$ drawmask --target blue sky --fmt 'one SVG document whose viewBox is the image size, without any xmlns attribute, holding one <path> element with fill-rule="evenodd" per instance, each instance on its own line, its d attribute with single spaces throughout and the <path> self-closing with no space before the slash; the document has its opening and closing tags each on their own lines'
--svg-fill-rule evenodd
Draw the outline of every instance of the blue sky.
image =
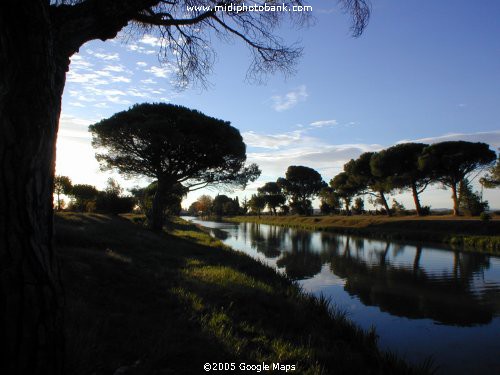
<svg viewBox="0 0 500 375">
<path fill-rule="evenodd" d="M 299 41 L 304 48 L 304 55 L 297 66 L 297 74 L 286 78 L 279 74 L 266 77 L 265 84 L 252 84 L 244 81 L 251 58 L 247 49 L 238 39 L 228 44 L 214 39 L 217 61 L 212 74 L 207 78 L 211 85 L 206 91 L 196 86 L 179 92 L 174 86 L 173 67 L 158 61 L 159 39 L 152 33 L 129 40 L 124 32 L 116 40 L 89 42 L 73 57 L 65 89 L 58 146 L 57 173 L 70 176 L 75 183 L 91 183 L 102 188 L 110 174 L 99 172 L 87 129 L 87 125 L 141 102 L 171 102 L 200 110 L 206 114 L 229 121 L 240 130 L 247 145 L 249 161 L 259 163 L 263 175 L 244 193 L 236 192 L 239 196 L 250 195 L 258 186 L 282 176 L 289 165 L 306 165 L 317 169 L 327 182 L 339 172 L 345 162 L 365 151 L 379 150 L 405 140 L 423 140 L 427 142 L 456 139 L 488 142 L 494 150 L 500 146 L 500 2 L 493 0 L 467 1 L 453 0 L 431 1 L 373 0 L 371 20 L 364 34 L 355 40 L 349 33 L 349 17 L 340 11 L 335 1 L 312 1 L 314 24 L 307 28 L 295 29 L 285 26 L 281 33 L 289 42 Z M 434 188 L 424 193 L 422 202 L 435 208 L 451 206 L 450 192 Z M 500 208 L 500 193 L 499 189 L 484 191 L 492 207 Z M 412 208 L 410 194 L 395 197 Z M 144 185 L 146 181 L 123 181 L 123 186 Z M 201 191 L 189 195 L 185 207 L 194 200 Z"/>
</svg>

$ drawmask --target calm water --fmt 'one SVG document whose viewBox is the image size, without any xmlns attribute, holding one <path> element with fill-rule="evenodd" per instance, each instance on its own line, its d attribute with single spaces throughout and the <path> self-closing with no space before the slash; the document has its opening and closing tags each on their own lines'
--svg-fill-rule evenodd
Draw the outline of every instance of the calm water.
<svg viewBox="0 0 500 375">
<path fill-rule="evenodd" d="M 440 367 L 440 374 L 500 374 L 500 258 L 481 254 L 460 253 L 433 245 L 396 243 L 322 232 L 313 232 L 253 223 L 231 224 L 188 219 L 209 228 L 212 234 L 228 245 L 244 252 L 285 273 L 299 283 L 306 290 L 317 295 L 322 294 L 330 298 L 335 306 L 346 311 L 351 319 L 364 328 L 376 327 L 381 347 L 392 351 L 415 363 L 431 356 Z"/>
</svg>

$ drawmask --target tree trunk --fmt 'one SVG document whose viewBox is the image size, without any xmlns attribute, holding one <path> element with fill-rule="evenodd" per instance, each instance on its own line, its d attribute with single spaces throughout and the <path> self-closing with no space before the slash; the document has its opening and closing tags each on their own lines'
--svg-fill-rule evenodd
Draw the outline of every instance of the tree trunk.
<svg viewBox="0 0 500 375">
<path fill-rule="evenodd" d="M 413 181 L 411 185 L 412 191 L 412 193 L 416 210 L 416 212 L 418 216 L 422 216 L 422 212 L 420 203 L 419 198 L 419 196 L 416 185 Z"/>
<path fill-rule="evenodd" d="M 57 211 L 61 211 L 60 196 L 59 190 L 57 193 Z"/>
<path fill-rule="evenodd" d="M 350 213 L 350 198 L 344 198 L 345 206 L 346 214 L 349 215 Z"/>
<path fill-rule="evenodd" d="M 452 183 L 451 186 L 452 191 L 453 209 L 453 215 L 455 216 L 459 216 L 459 205 L 457 193 L 457 185 L 456 183 Z"/>
<path fill-rule="evenodd" d="M 165 219 L 164 214 L 165 206 L 164 208 L 165 196 L 164 198 L 166 188 L 166 184 L 163 179 L 159 178 L 157 182 L 157 189 L 154 196 L 152 204 L 152 215 L 151 217 L 150 228 L 155 231 L 162 231 L 164 222 Z"/>
<path fill-rule="evenodd" d="M 381 191 L 379 192 L 380 198 L 384 207 L 386 211 L 387 216 L 391 216 L 391 212 L 386 199 L 384 193 Z"/>
<path fill-rule="evenodd" d="M 55 165 L 55 149 L 57 130 L 68 59 L 59 58 L 54 46 L 48 11 L 48 1 L 6 1 L 0 3 L 0 270 L 0 337 L 2 348 L 0 352 L 0 374 L 61 374 L 63 366 L 62 300 L 59 273 L 52 242 L 53 226 L 53 180 Z"/>
</svg>

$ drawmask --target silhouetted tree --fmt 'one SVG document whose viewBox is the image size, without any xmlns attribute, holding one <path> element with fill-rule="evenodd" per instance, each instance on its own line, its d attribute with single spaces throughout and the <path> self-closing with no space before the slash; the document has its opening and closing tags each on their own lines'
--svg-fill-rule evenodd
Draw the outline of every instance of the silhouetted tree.
<svg viewBox="0 0 500 375">
<path fill-rule="evenodd" d="M 379 176 L 373 174 L 370 164 L 372 157 L 377 154 L 373 152 L 365 152 L 358 157 L 358 159 L 352 159 L 344 165 L 344 171 L 348 176 L 349 183 L 353 188 L 357 187 L 357 194 L 370 194 L 375 195 L 378 200 L 384 207 L 388 216 L 391 215 L 385 195 L 391 192 L 393 188 L 392 179 L 388 176 Z"/>
<path fill-rule="evenodd" d="M 116 169 L 120 173 L 128 177 L 148 177 L 156 179 L 157 185 L 156 193 L 152 203 L 151 228 L 157 230 L 162 229 L 165 199 L 177 184 L 182 184 L 186 192 L 212 185 L 245 186 L 248 181 L 253 181 L 261 174 L 255 163 L 245 168 L 246 147 L 238 130 L 227 122 L 206 116 L 197 111 L 170 104 L 146 104 L 136 105 L 127 111 L 120 112 L 89 127 L 93 137 L 92 144 L 98 150 L 106 149 L 107 153 L 97 153 L 96 157 L 103 170 Z"/>
<path fill-rule="evenodd" d="M 495 160 L 496 156 L 495 152 L 489 148 L 487 144 L 479 142 L 475 143 L 463 141 L 451 141 L 433 144 L 423 149 L 422 153 L 419 159 L 419 168 L 427 170 L 432 174 L 434 180 L 440 182 L 445 186 L 450 187 L 452 191 L 453 207 L 453 215 L 459 215 L 458 189 L 458 184 L 463 180 L 471 173 L 490 164 Z"/>
<path fill-rule="evenodd" d="M 330 182 L 330 186 L 333 190 L 344 202 L 346 213 L 350 214 L 350 205 L 353 197 L 357 195 L 360 190 L 360 185 L 353 181 L 346 172 L 341 172 L 333 178 Z"/>
<path fill-rule="evenodd" d="M 72 187 L 72 183 L 70 178 L 66 176 L 63 176 L 59 175 L 54 177 L 54 193 L 56 194 L 57 198 L 57 211 L 61 211 L 61 204 L 60 195 L 63 194 L 68 195 L 71 191 Z"/>
<path fill-rule="evenodd" d="M 263 195 L 253 194 L 248 202 L 249 207 L 252 211 L 253 212 L 257 213 L 260 218 L 260 216 L 262 211 L 265 207 L 266 205 L 266 201 Z"/>
<path fill-rule="evenodd" d="M 232 199 L 225 195 L 217 195 L 214 199 L 212 205 L 212 213 L 219 217 L 234 215 L 238 214 L 239 208 L 238 198 Z"/>
<path fill-rule="evenodd" d="M 364 203 L 363 198 L 359 197 L 357 199 L 356 197 L 353 207 L 353 211 L 354 209 L 355 214 L 362 214 L 364 211 Z"/>
<path fill-rule="evenodd" d="M 271 210 L 274 215 L 276 215 L 276 208 L 282 205 L 286 202 L 286 198 L 280 186 L 275 182 L 268 182 L 263 186 L 258 189 L 259 195 L 263 196 L 265 200 L 267 207 Z"/>
<path fill-rule="evenodd" d="M 495 188 L 500 187 L 500 154 L 498 154 L 497 161 L 495 165 L 490 168 L 488 172 L 480 181 L 483 186 L 487 188 Z"/>
<path fill-rule="evenodd" d="M 87 211 L 95 211 L 95 200 L 99 192 L 94 186 L 87 184 L 75 184 L 71 190 L 69 195 L 73 197 L 74 201 L 72 205 L 74 209 L 84 212 Z"/>
<path fill-rule="evenodd" d="M 392 186 L 399 189 L 410 189 L 412 193 L 417 215 L 421 216 L 423 213 L 419 198 L 419 196 L 432 181 L 432 177 L 429 171 L 423 165 L 419 168 L 419 158 L 424 148 L 429 145 L 418 143 L 405 143 L 396 145 L 376 153 L 372 156 L 370 164 L 373 175 L 385 178 L 390 179 Z"/>
<path fill-rule="evenodd" d="M 327 186 L 318 172 L 311 168 L 303 166 L 289 166 L 287 170 L 284 178 L 278 178 L 277 183 L 289 198 L 290 200 L 290 207 L 302 216 L 311 212 L 311 199 L 319 194 L 322 188 Z"/>
<path fill-rule="evenodd" d="M 201 195 L 196 202 L 195 201 L 198 213 L 202 216 L 209 216 L 212 212 L 213 203 L 213 199 L 211 196 L 207 195 Z"/>
<path fill-rule="evenodd" d="M 478 192 L 474 192 L 471 184 L 468 179 L 463 179 L 459 184 L 458 194 L 459 206 L 460 212 L 472 216 L 479 216 L 483 212 L 488 209 L 488 202 L 482 200 L 480 195 Z"/>
<path fill-rule="evenodd" d="M 320 202 L 320 209 L 323 214 L 329 214 L 340 211 L 341 205 L 340 198 L 336 192 L 332 188 L 327 186 L 327 187 L 322 188 L 319 194 Z"/>
<path fill-rule="evenodd" d="M 22 1 L 7 0 L 0 2 L 0 165 L 4 177 L 0 186 L 0 258 L 4 259 L 9 254 L 23 254 L 1 268 L 2 289 L 9 293 L 0 295 L 0 322 L 6 327 L 16 327 L 3 332 L 1 339 L 7 349 L 1 352 L 0 369 L 5 373 L 48 373 L 56 375 L 62 372 L 62 306 L 56 259 L 52 244 L 53 222 L 53 193 L 56 143 L 62 95 L 71 58 L 87 41 L 113 39 L 127 24 L 138 36 L 144 30 L 160 35 L 162 58 L 175 64 L 180 84 L 194 78 L 202 81 L 215 59 L 211 41 L 211 32 L 226 38 L 232 35 L 240 39 L 250 48 L 253 59 L 249 72 L 256 74 L 278 70 L 291 71 L 301 49 L 283 45 L 274 32 L 280 21 L 291 16 L 300 22 L 305 12 L 230 12 L 201 10 L 186 13 L 186 5 L 214 5 L 206 0 L 40 0 Z M 352 12 L 354 21 L 353 34 L 358 36 L 366 24 L 369 12 L 365 0 L 341 0 L 345 7 Z M 303 5 L 301 0 L 287 0 L 286 5 Z M 224 6 L 230 3 L 223 0 L 217 4 Z"/>
<path fill-rule="evenodd" d="M 131 193 L 135 198 L 140 211 L 146 215 L 149 221 L 151 221 L 153 201 L 156 194 L 158 185 L 156 180 L 144 188 L 136 187 L 130 190 Z M 177 215 L 181 212 L 181 203 L 187 192 L 185 188 L 180 184 L 176 184 L 169 192 L 166 192 L 163 198 L 164 202 L 163 215 L 165 217 Z"/>
</svg>

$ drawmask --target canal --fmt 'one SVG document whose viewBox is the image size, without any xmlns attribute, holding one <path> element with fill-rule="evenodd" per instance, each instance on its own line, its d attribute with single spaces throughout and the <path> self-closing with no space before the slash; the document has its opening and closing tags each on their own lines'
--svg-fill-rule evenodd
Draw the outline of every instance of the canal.
<svg viewBox="0 0 500 375">
<path fill-rule="evenodd" d="M 329 298 L 335 308 L 345 311 L 350 319 L 365 329 L 376 328 L 381 349 L 389 350 L 414 363 L 430 358 L 438 365 L 440 374 L 500 374 L 500 258 L 488 255 L 454 251 L 446 246 L 433 244 L 390 242 L 354 236 L 340 235 L 329 232 L 317 232 L 253 223 L 226 223 L 203 221 L 193 218 L 185 218 L 210 229 L 211 234 L 233 248 L 244 252 L 278 270 L 299 283 L 305 291 Z"/>
</svg>

